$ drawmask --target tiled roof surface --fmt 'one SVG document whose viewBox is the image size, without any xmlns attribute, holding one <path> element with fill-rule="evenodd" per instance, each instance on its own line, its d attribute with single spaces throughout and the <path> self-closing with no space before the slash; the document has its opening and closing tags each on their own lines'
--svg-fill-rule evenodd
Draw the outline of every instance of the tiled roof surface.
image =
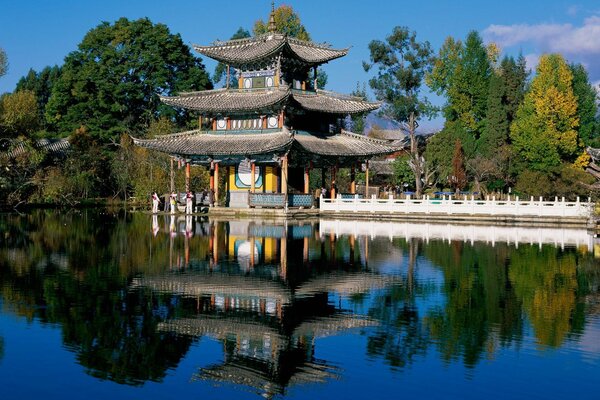
<svg viewBox="0 0 600 400">
<path fill-rule="evenodd" d="M 214 156 L 262 154 L 288 148 L 295 142 L 301 151 L 324 156 L 369 156 L 392 153 L 402 148 L 402 143 L 375 139 L 344 131 L 340 134 L 319 134 L 303 131 L 292 134 L 286 129 L 278 131 L 267 132 L 251 131 L 243 133 L 232 131 L 220 133 L 202 133 L 198 131 L 190 131 L 177 134 L 167 135 L 153 139 L 134 139 L 135 144 L 147 148 L 181 156 L 203 155 Z"/>
<path fill-rule="evenodd" d="M 67 137 L 60 139 L 40 139 L 35 142 L 34 145 L 38 150 L 44 151 L 53 156 L 64 156 L 70 148 L 70 143 Z M 15 139 L 11 139 L 4 142 L 2 146 L 0 146 L 0 152 L 3 147 L 7 147 L 7 151 L 6 155 L 9 157 L 15 157 L 22 154 L 27 151 L 24 143 Z"/>
<path fill-rule="evenodd" d="M 183 93 L 177 96 L 169 97 L 161 97 L 161 101 L 169 105 L 186 109 L 210 112 L 222 112 L 253 111 L 272 106 L 287 99 L 290 93 L 289 88 L 281 88 L 277 89 L 246 90 L 234 89 L 222 89 Z"/>
<path fill-rule="evenodd" d="M 141 139 L 133 138 L 135 145 L 172 154 L 185 156 L 192 155 L 206 155 L 213 156 L 238 155 L 261 154 L 279 150 L 290 146 L 294 139 L 288 130 L 284 129 L 278 131 L 270 132 L 250 131 L 243 133 L 238 132 L 206 133 L 197 130 L 162 136 L 154 139 Z"/>
<path fill-rule="evenodd" d="M 339 134 L 334 134 L 322 135 L 306 132 L 301 132 L 295 135 L 295 141 L 307 152 L 323 156 L 368 156 L 392 153 L 402 148 L 400 143 L 369 138 L 365 136 L 352 133 L 345 131 Z"/>
<path fill-rule="evenodd" d="M 293 98 L 305 109 L 315 111 L 343 114 L 351 114 L 371 111 L 379 108 L 380 104 L 365 101 L 361 98 L 352 96 L 348 96 L 332 92 L 321 90 L 315 92 L 303 91 L 298 91 L 294 90 L 292 93 Z"/>
<path fill-rule="evenodd" d="M 332 92 L 321 90 L 315 92 L 295 90 L 290 91 L 286 86 L 274 89 L 222 89 L 183 93 L 177 96 L 160 98 L 166 104 L 184 109 L 218 113 L 255 111 L 267 108 L 286 101 L 290 95 L 303 108 L 307 110 L 338 114 L 351 114 L 371 111 L 377 109 L 381 104 L 368 102 L 358 97 L 348 96 Z"/>
<path fill-rule="evenodd" d="M 221 42 L 217 42 L 210 46 L 205 46 L 193 45 L 194 49 L 200 53 L 221 62 L 233 65 L 238 65 L 261 60 L 270 57 L 279 52 L 284 51 L 290 53 L 293 57 L 310 64 L 320 64 L 343 56 L 348 53 L 348 49 L 332 49 L 329 45 L 323 44 L 318 44 L 288 37 L 286 35 L 270 33 L 251 38 L 233 40 Z"/>
</svg>

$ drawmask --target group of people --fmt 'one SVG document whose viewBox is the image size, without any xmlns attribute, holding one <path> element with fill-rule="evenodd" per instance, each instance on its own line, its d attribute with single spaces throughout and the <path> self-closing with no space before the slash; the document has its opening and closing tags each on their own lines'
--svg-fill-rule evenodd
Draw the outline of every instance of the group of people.
<svg viewBox="0 0 600 400">
<path fill-rule="evenodd" d="M 194 196 L 191 191 L 187 191 L 185 197 L 186 201 L 186 205 L 185 214 L 193 214 L 193 204 Z M 175 214 L 177 210 L 176 211 L 177 201 L 177 194 L 173 191 L 169 197 L 170 214 Z M 160 198 L 156 192 L 153 192 L 152 197 L 152 213 L 159 213 Z"/>
</svg>

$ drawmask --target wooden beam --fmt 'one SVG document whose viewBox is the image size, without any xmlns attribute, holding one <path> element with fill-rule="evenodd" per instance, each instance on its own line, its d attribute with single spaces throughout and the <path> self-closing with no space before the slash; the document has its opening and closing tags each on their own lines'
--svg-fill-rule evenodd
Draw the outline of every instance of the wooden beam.
<svg viewBox="0 0 600 400">
<path fill-rule="evenodd" d="M 365 198 L 368 198 L 369 196 L 369 162 L 367 159 L 365 162 L 366 166 L 365 175 Z"/>
<path fill-rule="evenodd" d="M 307 194 L 309 193 L 310 187 L 310 171 L 309 167 L 305 167 L 304 170 L 304 193 Z"/>
<path fill-rule="evenodd" d="M 185 168 L 185 187 L 186 193 L 190 191 L 190 165 L 189 161 L 186 161 Z"/>
<path fill-rule="evenodd" d="M 255 193 L 255 162 L 251 162 L 251 193 Z"/>
<path fill-rule="evenodd" d="M 288 160 L 287 155 L 282 158 L 281 179 L 281 191 L 283 194 L 287 194 L 287 190 L 288 190 L 287 186 L 288 178 Z"/>
<path fill-rule="evenodd" d="M 213 166 L 212 164 L 209 171 L 210 177 L 210 190 L 214 192 L 215 188 L 214 168 L 214 163 Z"/>
<path fill-rule="evenodd" d="M 170 159 L 170 191 L 172 194 L 175 190 L 175 185 L 174 181 L 175 177 L 174 164 L 174 159 L 172 156 Z"/>
<path fill-rule="evenodd" d="M 355 194 L 356 192 L 356 174 L 355 167 L 354 163 L 351 167 L 350 176 L 350 181 L 351 179 L 350 186 L 350 190 L 351 194 Z"/>
<path fill-rule="evenodd" d="M 214 197 L 215 202 L 215 206 L 217 206 L 219 201 L 219 163 L 214 163 L 214 187 L 215 199 Z"/>
</svg>

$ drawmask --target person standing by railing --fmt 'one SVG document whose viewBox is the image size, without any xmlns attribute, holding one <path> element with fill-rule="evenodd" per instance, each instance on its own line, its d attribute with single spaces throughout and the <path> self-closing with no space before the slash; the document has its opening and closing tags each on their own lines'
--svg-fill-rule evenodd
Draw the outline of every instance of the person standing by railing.
<svg viewBox="0 0 600 400">
<path fill-rule="evenodd" d="M 160 199 L 156 192 L 153 192 L 152 197 L 152 213 L 155 214 L 158 212 L 159 208 Z"/>
<path fill-rule="evenodd" d="M 170 198 L 170 212 L 171 214 L 175 214 L 176 204 L 176 196 L 175 192 L 172 192 Z"/>
</svg>

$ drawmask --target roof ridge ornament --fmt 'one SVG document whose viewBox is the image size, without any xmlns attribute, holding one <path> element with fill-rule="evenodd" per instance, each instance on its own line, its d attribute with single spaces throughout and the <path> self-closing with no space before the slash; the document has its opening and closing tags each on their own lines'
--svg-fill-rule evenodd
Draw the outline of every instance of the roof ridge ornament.
<svg viewBox="0 0 600 400">
<path fill-rule="evenodd" d="M 275 16 L 275 8 L 274 1 L 272 1 L 272 8 L 269 19 L 268 28 L 268 32 L 273 33 L 276 31 Z"/>
</svg>

